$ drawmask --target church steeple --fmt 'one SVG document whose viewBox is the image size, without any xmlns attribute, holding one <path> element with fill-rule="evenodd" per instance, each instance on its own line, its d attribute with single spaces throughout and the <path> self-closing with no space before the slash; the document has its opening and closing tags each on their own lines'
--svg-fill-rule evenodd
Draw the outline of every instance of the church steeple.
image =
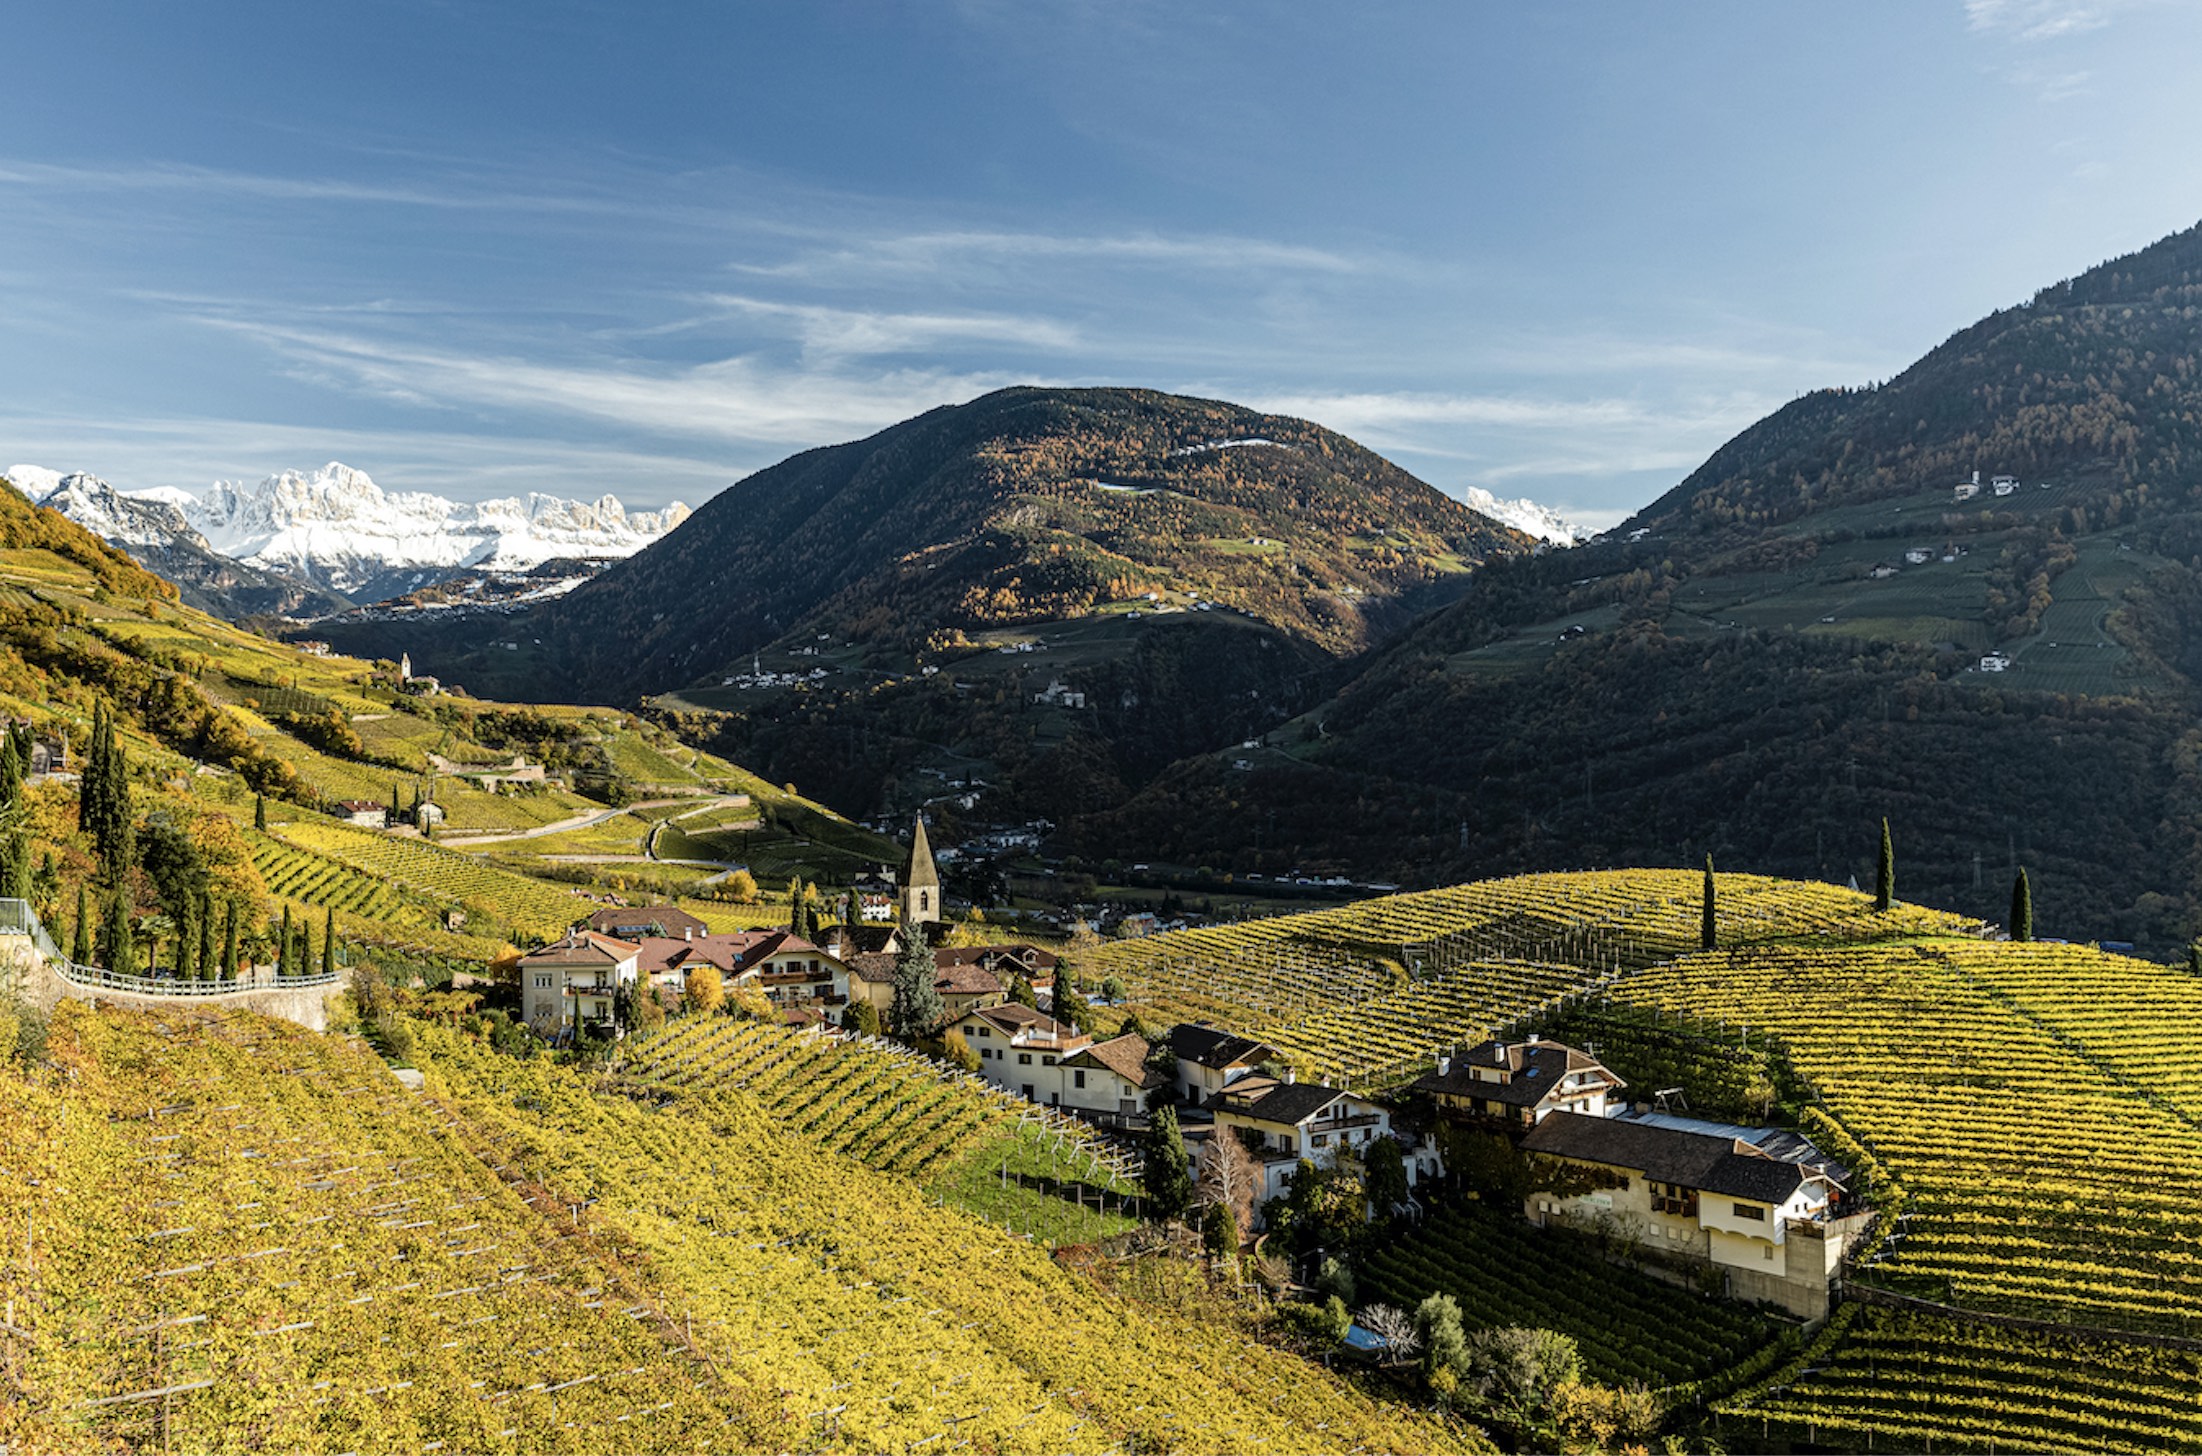
<svg viewBox="0 0 2202 1456">
<path fill-rule="evenodd" d="M 911 847 L 898 885 L 901 919 L 905 925 L 937 924 L 942 920 L 940 884 L 923 818 L 921 814 L 916 817 Z"/>
</svg>

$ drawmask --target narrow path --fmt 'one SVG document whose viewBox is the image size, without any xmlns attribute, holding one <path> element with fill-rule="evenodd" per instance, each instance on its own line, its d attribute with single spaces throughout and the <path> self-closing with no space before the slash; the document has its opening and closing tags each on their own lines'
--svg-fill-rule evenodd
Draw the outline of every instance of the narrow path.
<svg viewBox="0 0 2202 1456">
<path fill-rule="evenodd" d="M 546 837 L 576 830 L 592 828 L 638 810 L 666 807 L 690 802 L 688 797 L 640 801 L 629 805 L 571 817 L 567 819 L 521 831 L 487 834 L 445 835 L 438 841 L 449 848 L 466 848 Z M 685 818 L 692 814 L 743 802 L 747 795 L 725 795 L 699 801 L 696 808 L 676 817 Z M 653 825 L 650 838 L 654 841 L 657 826 Z"/>
</svg>

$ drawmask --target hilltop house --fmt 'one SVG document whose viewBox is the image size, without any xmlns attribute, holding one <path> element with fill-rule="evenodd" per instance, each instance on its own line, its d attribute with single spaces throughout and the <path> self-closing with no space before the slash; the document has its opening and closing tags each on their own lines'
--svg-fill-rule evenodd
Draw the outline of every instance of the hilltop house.
<svg viewBox="0 0 2202 1456">
<path fill-rule="evenodd" d="M 378 801 L 348 799 L 337 802 L 335 809 L 342 822 L 355 826 L 379 829 L 384 828 L 388 821 L 389 811 L 387 806 Z"/>
<path fill-rule="evenodd" d="M 582 1027 L 609 1033 L 613 1026 L 613 1001 L 618 988 L 638 984 L 640 946 L 591 930 L 574 930 L 561 941 L 528 953 L 519 960 L 523 1021 L 547 1038 Z"/>
<path fill-rule="evenodd" d="M 857 899 L 859 923 L 893 923 L 896 910 L 896 885 L 893 871 L 883 865 L 874 865 L 852 882 L 852 893 Z"/>
<path fill-rule="evenodd" d="M 1648 1112 L 1603 1117 L 1562 1110 L 1542 1119 L 1519 1146 L 1539 1159 L 1579 1170 L 1590 1185 L 1589 1191 L 1532 1193 L 1524 1208 L 1532 1222 L 1592 1225 L 1651 1247 L 1719 1269 L 1733 1298 L 1774 1302 L 1806 1319 L 1821 1319 L 1829 1311 L 1829 1282 L 1869 1219 L 1846 1193 L 1850 1175 L 1801 1136 L 1781 1129 L 1746 1128 Z"/>
<path fill-rule="evenodd" d="M 1143 1125 L 1149 1092 L 1168 1084 L 1166 1075 L 1147 1066 L 1151 1043 L 1137 1034 L 1127 1034 L 1093 1044 L 1062 1057 L 1056 1069 L 1061 1082 L 1056 1104 L 1108 1125 L 1125 1128 Z"/>
<path fill-rule="evenodd" d="M 1562 1110 L 1600 1117 L 1608 1115 L 1609 1099 L 1627 1085 L 1587 1053 L 1532 1034 L 1520 1042 L 1487 1041 L 1456 1057 L 1438 1059 L 1435 1070 L 1413 1082 L 1411 1090 L 1428 1095 L 1439 1110 L 1458 1119 L 1483 1121 L 1517 1133 Z"/>
</svg>

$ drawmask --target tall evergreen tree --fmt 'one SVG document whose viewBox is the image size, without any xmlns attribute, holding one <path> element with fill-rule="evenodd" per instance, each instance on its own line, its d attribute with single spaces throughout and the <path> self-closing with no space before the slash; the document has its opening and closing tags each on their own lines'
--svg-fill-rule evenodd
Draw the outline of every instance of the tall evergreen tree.
<svg viewBox="0 0 2202 1456">
<path fill-rule="evenodd" d="M 1875 909 L 1881 912 L 1888 912 L 1893 905 L 1895 876 L 1892 840 L 1888 820 L 1884 817 L 1881 827 L 1881 836 L 1876 878 Z"/>
<path fill-rule="evenodd" d="M 292 923 L 290 907 L 286 904 L 283 908 L 277 940 L 277 952 L 276 973 L 279 979 L 291 975 Z"/>
<path fill-rule="evenodd" d="M 130 920 L 132 907 L 126 886 L 117 883 L 110 889 L 100 939 L 101 961 L 108 970 L 118 975 L 135 975 L 137 971 L 136 948 Z"/>
<path fill-rule="evenodd" d="M 904 943 L 896 961 L 887 1028 L 896 1036 L 911 1041 L 929 1034 L 946 1019 L 946 1008 L 935 984 L 938 972 L 936 960 L 926 941 L 923 926 L 905 926 Z"/>
<path fill-rule="evenodd" d="M 320 973 L 325 976 L 333 976 L 335 972 L 335 950 L 336 940 L 333 917 L 333 907 L 325 909 L 325 919 L 320 968 Z"/>
<path fill-rule="evenodd" d="M 1716 883 L 1712 857 L 1707 854 L 1703 882 L 1701 918 L 1701 950 L 1708 951 L 1714 950 L 1717 945 Z"/>
<path fill-rule="evenodd" d="M 235 981 L 238 976 L 238 937 L 237 908 L 234 900 L 226 904 L 222 957 L 222 975 L 224 980 Z"/>
<path fill-rule="evenodd" d="M 218 969 L 216 954 L 214 902 L 211 889 L 201 891 L 197 905 L 197 919 L 198 931 L 197 958 L 202 978 L 215 979 Z"/>
<path fill-rule="evenodd" d="M 298 927 L 298 947 L 293 962 L 293 974 L 302 977 L 310 975 L 314 958 L 314 944 L 313 931 L 309 920 L 302 920 Z"/>
<path fill-rule="evenodd" d="M 200 966 L 196 959 L 197 932 L 194 907 L 188 908 L 180 907 L 173 918 L 176 940 L 173 968 L 178 979 L 193 980 L 200 978 Z"/>
<path fill-rule="evenodd" d="M 69 960 L 78 965 L 90 964 L 92 956 L 92 940 L 85 885 L 81 880 L 76 890 L 74 925 Z"/>
<path fill-rule="evenodd" d="M 789 916 L 789 928 L 792 933 L 801 935 L 803 927 L 803 909 L 802 882 L 799 876 L 788 881 L 787 892 L 790 907 Z"/>
<path fill-rule="evenodd" d="M 105 703 L 96 703 L 93 724 L 85 750 L 79 776 L 79 826 L 85 833 L 97 837 L 101 820 L 99 796 L 105 784 L 100 773 L 106 724 Z"/>
<path fill-rule="evenodd" d="M 1153 1213 L 1163 1219 L 1177 1218 L 1191 1205 L 1193 1183 L 1179 1123 L 1174 1108 L 1166 1103 L 1153 1112 L 1148 1130 L 1141 1140 L 1145 1160 L 1144 1185 Z M 1236 1136 L 1220 1126 L 1216 1130 L 1216 1136 Z"/>
<path fill-rule="evenodd" d="M 266 805 L 264 795 L 256 794 L 254 808 L 254 828 L 259 831 L 265 832 L 267 828 Z"/>
<path fill-rule="evenodd" d="M 2010 939 L 2015 942 L 2030 942 L 2033 938 L 2033 916 L 2029 878 L 2025 867 L 2019 867 L 2013 883 L 2009 924 Z"/>
</svg>

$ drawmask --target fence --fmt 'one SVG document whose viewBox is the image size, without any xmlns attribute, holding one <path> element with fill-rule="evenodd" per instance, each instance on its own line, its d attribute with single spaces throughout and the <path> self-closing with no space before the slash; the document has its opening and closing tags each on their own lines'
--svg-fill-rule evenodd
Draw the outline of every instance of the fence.
<svg viewBox="0 0 2202 1456">
<path fill-rule="evenodd" d="M 0 936 L 25 936 L 37 955 L 58 978 L 75 986 L 157 996 L 185 998 L 232 994 L 243 990 L 305 988 L 337 985 L 340 978 L 334 974 L 247 980 L 189 980 L 174 977 L 123 975 L 98 966 L 77 964 L 62 953 L 43 926 L 32 905 L 20 899 L 0 898 Z"/>
</svg>

